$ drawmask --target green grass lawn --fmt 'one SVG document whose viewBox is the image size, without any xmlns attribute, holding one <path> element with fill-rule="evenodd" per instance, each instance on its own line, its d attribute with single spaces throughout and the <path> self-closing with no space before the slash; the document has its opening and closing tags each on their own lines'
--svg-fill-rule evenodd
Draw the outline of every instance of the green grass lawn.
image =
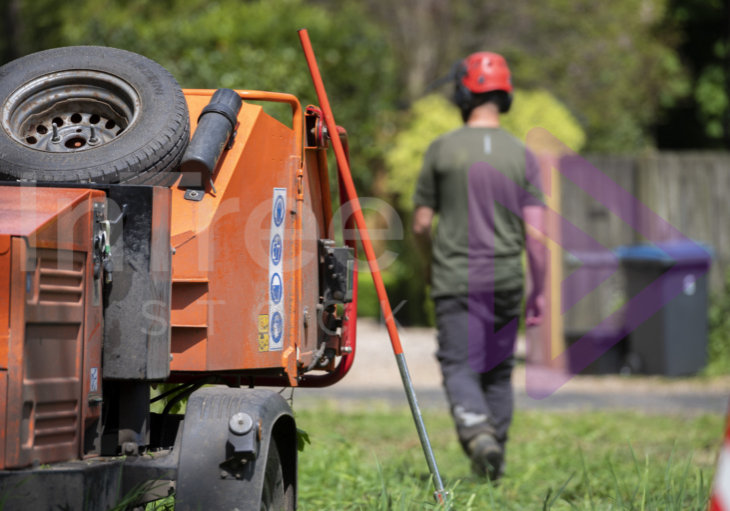
<svg viewBox="0 0 730 511">
<path fill-rule="evenodd" d="M 518 411 L 515 416 L 508 448 L 506 477 L 495 487 L 471 475 L 468 461 L 456 440 L 450 416 L 445 412 L 426 412 L 425 418 L 444 482 L 453 496 L 455 510 L 647 510 L 705 510 L 718 448 L 722 439 L 724 418 L 714 415 L 689 418 L 648 415 L 628 412 L 568 412 Z M 394 411 L 375 408 L 358 412 L 341 412 L 331 407 L 297 411 L 298 426 L 309 434 L 311 442 L 300 456 L 299 508 L 304 511 L 389 510 L 421 510 L 430 508 L 432 491 L 427 468 L 409 410 Z"/>
</svg>

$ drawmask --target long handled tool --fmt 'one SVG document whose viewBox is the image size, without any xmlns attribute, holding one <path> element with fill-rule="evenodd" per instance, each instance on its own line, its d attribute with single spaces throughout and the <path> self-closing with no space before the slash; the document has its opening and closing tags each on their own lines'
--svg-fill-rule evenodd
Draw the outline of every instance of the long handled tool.
<svg viewBox="0 0 730 511">
<path fill-rule="evenodd" d="M 387 329 L 410 407 L 426 459 L 432 476 L 435 489 L 434 495 L 438 503 L 444 503 L 447 497 L 418 404 L 399 337 L 395 321 L 379 268 L 351 174 L 348 161 L 339 137 L 336 124 L 316 61 L 311 43 L 306 29 L 300 29 L 298 33 L 312 77 L 320 105 L 330 137 L 335 154 L 342 181 L 350 199 L 356 224 L 361 236 L 361 240 L 372 275 L 377 293 L 384 314 Z"/>
</svg>

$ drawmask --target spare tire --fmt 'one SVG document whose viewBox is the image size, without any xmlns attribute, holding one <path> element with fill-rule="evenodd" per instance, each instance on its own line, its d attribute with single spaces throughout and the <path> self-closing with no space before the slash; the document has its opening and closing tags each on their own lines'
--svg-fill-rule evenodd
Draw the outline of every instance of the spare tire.
<svg viewBox="0 0 730 511">
<path fill-rule="evenodd" d="M 66 47 L 36 53 L 16 60 L 0 68 L 0 179 L 36 182 L 160 184 L 169 186 L 177 175 L 169 173 L 177 168 L 190 138 L 189 116 L 185 99 L 179 84 L 163 67 L 146 57 L 122 50 L 102 47 Z"/>
</svg>

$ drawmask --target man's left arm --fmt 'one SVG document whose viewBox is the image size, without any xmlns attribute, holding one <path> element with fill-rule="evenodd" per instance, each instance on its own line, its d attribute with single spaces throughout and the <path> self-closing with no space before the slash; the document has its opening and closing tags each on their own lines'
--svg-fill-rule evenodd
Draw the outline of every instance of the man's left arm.
<svg viewBox="0 0 730 511">
<path fill-rule="evenodd" d="M 524 187 L 520 200 L 526 235 L 525 245 L 532 285 L 532 289 L 526 301 L 525 322 L 527 326 L 539 325 L 543 320 L 545 313 L 545 303 L 544 290 L 546 274 L 546 264 L 547 252 L 544 242 L 545 205 L 541 185 L 539 162 L 532 152 L 526 150 L 526 171 Z"/>
<path fill-rule="evenodd" d="M 544 237 L 541 231 L 543 232 L 545 211 L 543 205 L 530 205 L 522 208 L 523 218 L 525 222 L 526 239 L 525 244 L 532 284 L 532 288 L 526 303 L 525 323 L 528 327 L 541 324 L 545 313 L 545 305 L 544 288 L 546 272 L 546 248 L 543 242 Z"/>
</svg>

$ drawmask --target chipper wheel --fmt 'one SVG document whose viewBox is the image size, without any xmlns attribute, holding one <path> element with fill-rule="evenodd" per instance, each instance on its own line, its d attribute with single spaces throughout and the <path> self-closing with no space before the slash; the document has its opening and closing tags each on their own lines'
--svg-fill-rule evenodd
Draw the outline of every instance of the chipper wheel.
<svg viewBox="0 0 730 511">
<path fill-rule="evenodd" d="M 263 486 L 261 493 L 260 511 L 287 511 L 291 508 L 286 505 L 285 484 L 282 465 L 275 439 L 271 439 L 269 443 L 268 455 L 265 467 Z"/>
<path fill-rule="evenodd" d="M 145 57 L 122 50 L 102 47 L 66 47 L 36 53 L 16 60 L 0 68 L 0 180 L 13 181 L 71 183 L 93 182 L 97 183 L 170 184 L 176 175 L 169 173 L 177 168 L 190 138 L 189 114 L 183 93 L 175 79 L 161 66 Z"/>
<path fill-rule="evenodd" d="M 238 389 L 205 387 L 192 394 L 188 403 L 184 420 L 176 489 L 176 511 L 210 510 L 223 511 L 294 511 L 296 506 L 297 446 L 296 427 L 292 412 L 285 399 L 275 392 L 263 389 Z"/>
</svg>

